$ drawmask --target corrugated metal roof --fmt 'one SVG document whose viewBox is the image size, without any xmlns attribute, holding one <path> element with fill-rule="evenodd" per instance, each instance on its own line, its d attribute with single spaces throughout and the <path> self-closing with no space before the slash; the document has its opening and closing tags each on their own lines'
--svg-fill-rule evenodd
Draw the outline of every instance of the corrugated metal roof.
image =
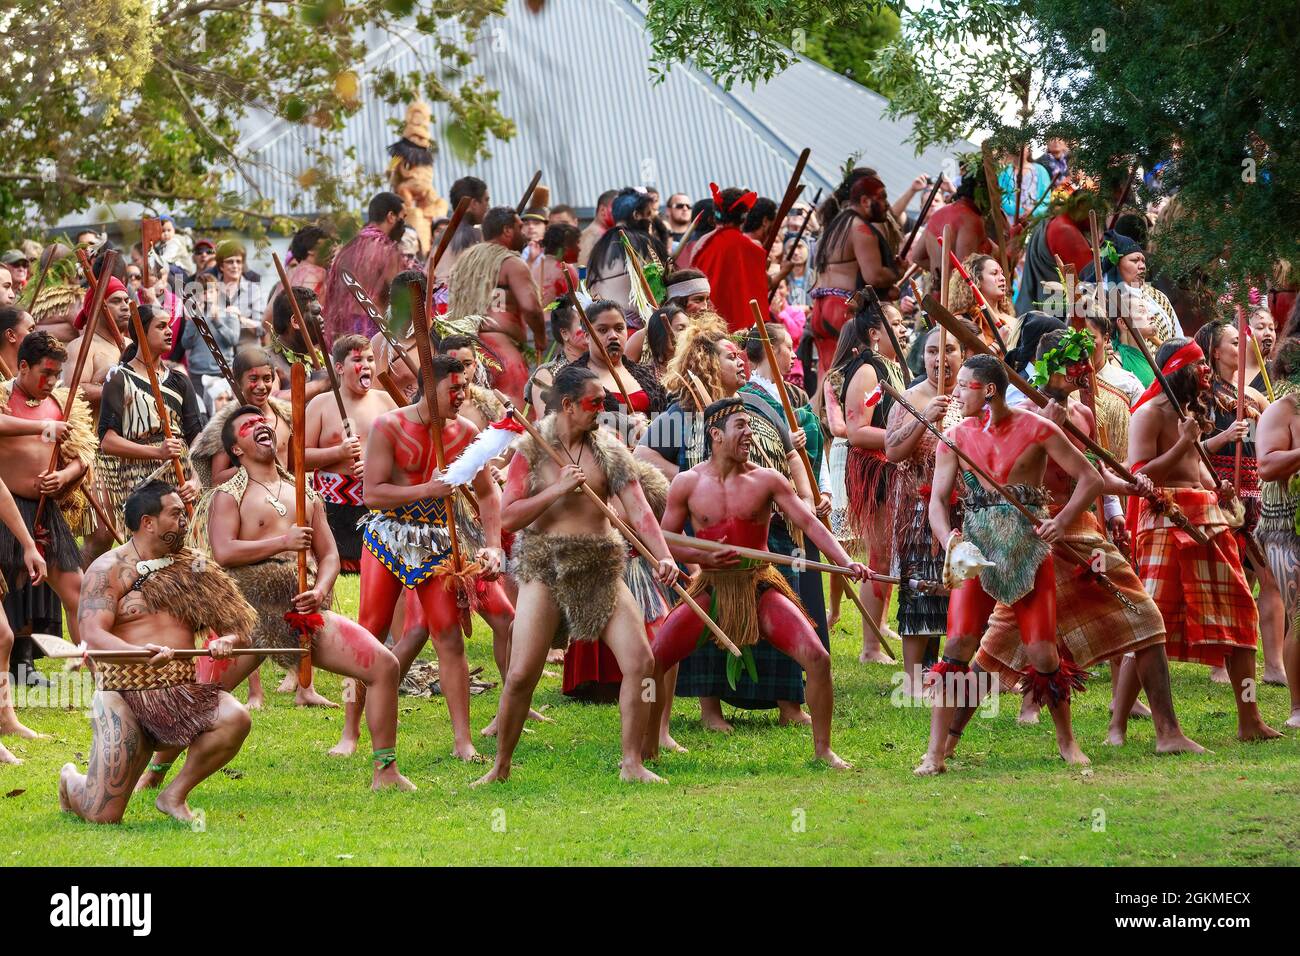
<svg viewBox="0 0 1300 956">
<path fill-rule="evenodd" d="M 444 147 L 435 164 L 435 184 L 444 196 L 458 177 L 472 174 L 488 182 L 495 203 L 514 202 L 539 166 L 553 202 L 589 209 L 602 191 L 624 185 L 657 185 L 663 193 L 682 190 L 696 199 L 707 194 L 708 182 L 745 186 L 779 199 L 801 148 L 812 148 L 804 182 L 830 189 L 838 182 L 840 166 L 852 152 L 862 151 L 861 164 L 876 167 L 892 195 L 899 194 L 919 171 L 935 172 L 950 151 L 931 149 L 919 158 L 905 141 L 909 124 L 884 119 L 885 100 L 872 91 L 805 59 L 767 83 L 727 91 L 698 70 L 679 64 L 656 86 L 649 73 L 650 44 L 641 10 L 629 0 L 555 0 L 533 15 L 520 0 L 510 0 L 506 17 L 491 21 L 473 47 L 474 67 L 500 95 L 499 108 L 516 123 L 518 133 L 512 141 L 490 143 L 491 158 L 466 165 Z M 302 212 L 303 191 L 296 178 L 323 144 L 317 129 L 262 116 L 246 126 L 245 147 L 255 149 L 259 164 L 252 175 L 279 212 Z M 387 163 L 386 147 L 397 138 L 390 121 L 402 117 L 405 107 L 383 103 L 366 84 L 362 109 L 348 119 L 339 144 L 326 151 L 339 171 L 381 175 Z M 380 44 L 367 60 L 366 69 L 390 68 L 402 73 L 425 70 L 437 62 L 434 37 L 412 34 Z M 446 119 L 445 110 L 434 106 L 435 130 Z M 456 36 L 455 25 L 448 25 L 443 35 Z"/>
</svg>

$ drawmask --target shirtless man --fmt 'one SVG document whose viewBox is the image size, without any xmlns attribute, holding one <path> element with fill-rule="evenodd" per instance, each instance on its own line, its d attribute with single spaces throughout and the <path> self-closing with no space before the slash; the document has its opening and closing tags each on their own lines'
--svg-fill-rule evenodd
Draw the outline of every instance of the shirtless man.
<svg viewBox="0 0 1300 956">
<path fill-rule="evenodd" d="M 110 370 L 119 363 L 121 355 L 110 330 L 105 327 L 105 316 L 101 315 L 93 338 L 87 339 L 84 331 L 92 299 L 88 290 L 83 305 L 75 323 L 82 333 L 67 348 L 66 377 L 70 377 L 77 364 L 82 350 L 88 348 L 90 352 L 80 380 L 80 390 L 87 400 L 96 419 L 104 383 Z M 124 341 L 130 327 L 129 294 L 125 286 L 114 276 L 109 276 L 104 302 L 108 315 L 115 323 Z"/>
<path fill-rule="evenodd" d="M 89 409 L 79 396 L 73 408 L 70 427 L 62 423 L 62 407 L 53 394 L 68 355 L 62 344 L 45 330 L 28 334 L 17 352 L 17 376 L 8 392 L 3 418 L 8 427 L 0 430 L 0 480 L 10 491 L 27 528 L 39 544 L 48 567 L 48 582 L 67 611 L 67 626 L 72 640 L 78 640 L 75 618 L 82 580 L 79 549 L 56 498 L 81 481 L 93 454 L 94 441 L 89 429 Z M 11 589 L 22 584 L 27 573 L 23 544 L 8 529 L 0 528 L 0 566 Z M 57 467 L 49 472 L 51 435 L 61 443 Z M 49 495 L 41 516 L 41 531 L 35 531 L 35 520 L 41 494 Z"/>
<path fill-rule="evenodd" d="M 195 648 L 197 631 L 210 633 L 206 646 L 216 660 L 229 658 L 232 647 L 245 646 L 255 616 L 224 572 L 202 564 L 183 548 L 187 519 L 182 499 L 168 483 L 152 479 L 136 489 L 126 502 L 125 517 L 131 540 L 97 558 L 87 570 L 87 587 L 78 611 L 79 633 L 91 650 L 139 650 L 154 672 L 147 690 L 119 662 L 97 661 L 89 769 L 83 776 L 72 762 L 62 766 L 58 786 L 60 809 L 95 823 L 120 823 L 137 781 L 157 746 L 190 749 L 181 773 L 155 798 L 156 809 L 185 823 L 195 818 L 186 801 L 195 786 L 227 764 L 240 749 L 252 726 L 247 710 L 217 684 L 197 681 L 194 661 L 174 659 L 174 650 Z"/>
<path fill-rule="evenodd" d="M 213 560 L 226 570 L 258 613 L 250 636 L 253 646 L 270 649 L 300 647 L 299 634 L 286 618 L 286 611 L 323 618 L 311 636 L 312 665 L 368 686 L 372 697 L 368 716 L 373 748 L 372 789 L 416 789 L 399 771 L 396 762 L 397 658 L 360 625 L 328 609 L 332 589 L 339 572 L 339 557 L 323 508 L 315 494 L 308 494 L 306 525 L 298 526 L 294 520 L 295 476 L 279 467 L 275 459 L 273 429 L 253 405 L 239 407 L 223 425 L 223 439 L 230 455 L 241 466 L 233 477 L 213 491 L 206 533 Z M 227 691 L 237 687 L 261 663 L 258 657 L 241 658 L 218 678 Z M 314 564 L 314 580 L 306 591 L 298 592 L 297 555 L 304 550 Z M 290 670 L 298 665 L 297 657 L 283 656 L 276 661 Z M 157 765 L 165 768 L 175 756 L 161 753 Z"/>
<path fill-rule="evenodd" d="M 469 716 L 469 679 L 462 628 L 462 605 L 466 589 L 477 590 L 474 577 L 458 581 L 448 533 L 448 502 L 454 491 L 439 475 L 425 400 L 387 412 L 374 421 L 366 446 L 365 500 L 371 511 L 364 522 L 359 623 L 371 634 L 388 633 L 402 588 L 415 590 L 428 631 L 407 628 L 394 647 L 400 675 L 404 675 L 430 636 L 437 652 L 442 691 L 447 703 L 455 741 L 452 755 L 469 762 L 478 756 L 471 739 Z M 437 407 L 446 412 L 440 428 L 446 463 L 453 461 L 478 434 L 473 425 L 457 413 L 465 397 L 464 367 L 458 360 L 436 354 L 432 364 Z M 477 575 L 493 583 L 502 570 L 503 556 L 500 545 L 500 491 L 485 470 L 480 470 L 472 484 L 479 503 L 484 545 L 475 555 L 461 555 L 462 570 L 471 560 L 481 568 Z M 345 755 L 354 753 L 366 696 L 362 688 L 348 703 L 341 741 L 330 753 Z"/>
<path fill-rule="evenodd" d="M 482 222 L 483 242 L 468 249 L 458 259 L 451 278 L 447 319 L 452 321 L 475 315 L 487 317 L 479 329 L 479 337 L 494 356 L 501 369 L 492 376 L 492 384 L 522 408 L 525 401 L 524 390 L 528 377 L 528 365 L 522 354 L 530 330 L 538 356 L 546 350 L 546 332 L 539 293 L 528 267 L 518 253 L 525 244 L 521 221 L 511 207 L 495 207 L 487 213 Z"/>
<path fill-rule="evenodd" d="M 1102 479 L 1054 422 L 1006 404 L 1007 375 L 998 360 L 985 354 L 968 357 L 959 371 L 953 396 L 966 418 L 945 434 L 1041 519 L 1036 528 L 981 479 L 966 470 L 947 444 L 938 444 L 929 508 L 930 526 L 936 538 L 950 548 L 957 537 L 971 541 L 993 565 L 952 591 L 949 602 L 947 636 L 943 659 L 930 671 L 937 679 L 928 752 L 914 773 L 925 776 L 944 772 L 953 715 L 967 684 L 963 681 L 989 620 L 1004 606 L 1011 610 L 1029 661 L 1024 685 L 1039 703 L 1046 703 L 1053 717 L 1059 752 L 1068 763 L 1082 766 L 1091 763 L 1073 737 L 1069 702 L 1072 691 L 1082 686 L 1082 672 L 1058 653 L 1055 570 L 1050 545 L 1059 541 L 1102 490 Z M 1050 461 L 1076 484 L 1067 501 L 1051 516 L 1045 508 L 1052 499 L 1043 482 Z M 949 505 L 960 471 L 968 490 L 962 531 L 952 529 Z"/>
<path fill-rule="evenodd" d="M 852 569 L 857 580 L 865 580 L 867 568 L 853 561 L 779 472 L 750 464 L 750 415 L 741 397 L 717 400 L 704 410 L 707 459 L 674 477 L 661 527 L 668 532 L 681 532 L 689 518 L 696 537 L 764 550 L 773 504 L 833 562 Z M 748 647 L 764 639 L 792 658 L 805 670 L 815 758 L 838 770 L 851 766 L 830 750 L 830 735 L 833 699 L 829 654 L 792 588 L 770 564 L 743 568 L 735 551 L 715 552 L 674 544 L 671 551 L 678 560 L 704 569 L 689 590 L 701 606 L 716 608 L 718 622 L 730 639 L 749 654 Z M 664 674 L 697 648 L 705 626 L 687 605 L 678 605 L 654 635 L 656 691 L 650 726 L 658 728 L 665 699 Z M 659 738 L 654 733 L 645 739 L 648 760 L 658 756 Z"/>
<path fill-rule="evenodd" d="M 460 414 L 471 422 L 481 431 L 494 421 L 500 420 L 505 410 L 491 390 L 480 385 L 481 354 L 477 342 L 471 335 L 453 334 L 442 338 L 438 345 L 438 352 L 460 360 L 464 366 L 464 379 L 466 383 L 466 400 L 460 410 Z"/>
<path fill-rule="evenodd" d="M 499 744 L 494 766 L 475 785 L 507 780 L 530 702 L 557 630 L 564 625 L 571 640 L 603 641 L 614 654 L 622 679 L 618 700 L 622 725 L 620 776 L 623 781 L 663 782 L 643 764 L 643 742 L 651 710 L 643 694 L 655 667 L 641 609 L 622 579 L 627 544 L 611 527 L 607 518 L 577 487 L 584 481 L 603 500 L 618 499 L 629 523 L 657 559 L 655 578 L 668 587 L 678 573 L 639 482 L 633 459 L 617 436 L 597 424 L 605 399 L 605 390 L 592 371 L 571 365 L 558 371 L 551 392 L 553 412 L 537 425 L 542 437 L 572 463 L 560 469 L 530 435 L 520 439 L 510 466 L 502 511 L 504 528 L 517 532 L 511 558 L 520 589 L 510 666 L 499 710 Z"/>
<path fill-rule="evenodd" d="M 816 342 L 819 369 L 825 374 L 831 367 L 840 330 L 849 318 L 846 305 L 849 297 L 863 284 L 872 285 L 882 301 L 899 298 L 894 285 L 901 274 L 881 226 L 890 212 L 883 183 L 873 175 L 858 178 L 851 189 L 848 206 L 830 223 L 822 240 L 818 245 L 815 259 L 819 285 L 809 293 L 814 302 L 808 320 Z"/>
<path fill-rule="evenodd" d="M 1154 357 L 1173 391 L 1189 414 L 1182 422 L 1156 380 L 1135 405 L 1129 431 L 1129 469 L 1144 472 L 1158 488 L 1165 490 L 1190 521 L 1210 537 L 1207 544 L 1199 544 L 1141 501 L 1134 550 L 1138 572 L 1163 616 L 1167 631 L 1166 651 L 1170 659 L 1226 667 L 1234 691 L 1240 740 L 1270 739 L 1282 736 L 1262 720 L 1255 697 L 1255 678 L 1258 612 L 1244 572 L 1233 527 L 1239 523 L 1219 503 L 1233 494 L 1231 482 L 1218 483 L 1201 460 L 1195 447 L 1212 424 L 1212 373 L 1202 349 L 1192 340 L 1176 337 L 1164 343 Z"/>
<path fill-rule="evenodd" d="M 387 371 L 397 387 L 410 401 L 414 401 L 418 388 L 417 375 L 414 369 L 418 369 L 417 352 L 410 315 L 411 297 L 418 295 L 422 301 L 425 294 L 425 275 L 417 270 L 407 270 L 397 275 L 392 282 L 389 295 L 390 309 L 397 327 L 405 329 L 403 333 L 392 336 L 407 354 L 411 366 L 392 348 L 381 332 L 377 332 L 370 340 L 375 357 L 375 376 Z"/>
<path fill-rule="evenodd" d="M 375 419 L 397 406 L 382 389 L 372 389 L 374 355 L 369 341 L 362 335 L 345 334 L 334 341 L 330 356 L 337 374 L 340 394 L 351 430 L 351 438 L 345 430 L 333 392 L 327 389 L 309 402 L 306 409 L 305 452 L 306 468 L 314 472 L 313 487 L 323 499 L 328 522 L 337 545 L 344 573 L 359 573 L 362 540 L 355 524 L 366 512 L 363 494 L 364 448 Z"/>
</svg>

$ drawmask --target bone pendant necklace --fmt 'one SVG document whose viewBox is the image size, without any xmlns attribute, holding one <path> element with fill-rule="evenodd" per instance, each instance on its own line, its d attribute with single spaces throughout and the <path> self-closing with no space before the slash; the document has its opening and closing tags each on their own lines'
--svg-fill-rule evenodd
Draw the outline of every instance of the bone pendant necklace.
<svg viewBox="0 0 1300 956">
<path fill-rule="evenodd" d="M 265 501 L 273 507 L 278 514 L 282 517 L 287 516 L 287 507 L 283 504 L 278 496 L 278 492 L 282 489 L 282 479 L 277 485 L 277 494 L 273 495 L 269 487 L 256 479 L 249 476 L 249 480 L 260 485 L 266 492 Z"/>
</svg>

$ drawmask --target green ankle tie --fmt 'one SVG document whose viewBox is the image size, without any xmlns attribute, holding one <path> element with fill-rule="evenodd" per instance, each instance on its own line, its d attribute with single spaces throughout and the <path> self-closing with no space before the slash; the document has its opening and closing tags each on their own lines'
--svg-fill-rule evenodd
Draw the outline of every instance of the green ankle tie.
<svg viewBox="0 0 1300 956">
<path fill-rule="evenodd" d="M 164 763 L 152 763 L 148 764 L 147 769 L 150 772 L 165 774 L 173 764 L 173 762 L 168 762 Z"/>
<path fill-rule="evenodd" d="M 378 769 L 383 770 L 395 763 L 397 759 L 395 746 L 394 748 L 375 749 L 372 753 L 372 759 L 379 765 Z"/>
</svg>

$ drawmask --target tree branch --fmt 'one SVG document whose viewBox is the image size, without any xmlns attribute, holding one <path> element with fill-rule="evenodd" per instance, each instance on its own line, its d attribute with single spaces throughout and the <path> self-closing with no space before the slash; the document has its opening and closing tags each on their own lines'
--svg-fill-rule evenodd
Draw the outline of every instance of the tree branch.
<svg viewBox="0 0 1300 956">
<path fill-rule="evenodd" d="M 239 156 L 211 129 L 185 92 L 176 73 L 168 66 L 164 65 L 172 84 L 176 90 L 186 111 L 207 137 L 223 152 L 229 157 L 239 174 L 254 192 L 260 201 L 265 198 L 254 178 L 247 172 Z"/>
</svg>

